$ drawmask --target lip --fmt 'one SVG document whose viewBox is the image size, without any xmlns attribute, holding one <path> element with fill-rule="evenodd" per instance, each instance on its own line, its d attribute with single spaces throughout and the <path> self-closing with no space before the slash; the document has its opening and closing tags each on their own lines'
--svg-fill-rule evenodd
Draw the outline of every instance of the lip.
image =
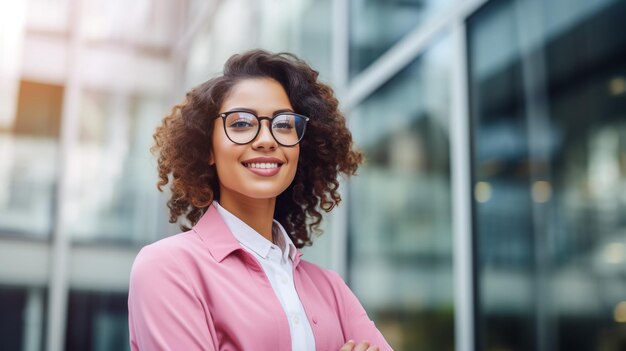
<svg viewBox="0 0 626 351">
<path fill-rule="evenodd" d="M 267 177 L 273 176 L 277 174 L 280 170 L 280 169 L 283 164 L 285 162 L 277 158 L 271 157 L 257 157 L 255 158 L 248 159 L 242 162 L 242 166 L 243 166 L 248 170 L 253 173 L 260 176 Z M 253 168 L 244 166 L 247 163 L 277 163 L 279 167 L 273 168 Z"/>
<path fill-rule="evenodd" d="M 257 158 L 253 158 L 242 161 L 242 163 L 278 163 L 280 168 L 280 166 L 285 162 L 280 159 L 273 157 L 255 157 Z"/>
</svg>

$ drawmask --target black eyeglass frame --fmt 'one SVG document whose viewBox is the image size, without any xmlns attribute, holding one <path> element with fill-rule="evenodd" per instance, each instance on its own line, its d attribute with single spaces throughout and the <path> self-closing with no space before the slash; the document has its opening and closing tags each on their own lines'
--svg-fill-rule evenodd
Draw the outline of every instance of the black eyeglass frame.
<svg viewBox="0 0 626 351">
<path fill-rule="evenodd" d="M 258 116 L 255 112 L 248 110 L 238 109 L 236 110 L 232 110 L 225 112 L 219 113 L 216 118 L 222 118 L 223 123 L 222 123 L 225 134 L 230 141 L 236 144 L 241 145 L 245 145 L 250 143 L 255 140 L 260 132 L 261 128 L 261 123 L 264 119 L 269 121 L 269 129 L 270 133 L 275 141 L 280 145 L 286 147 L 292 147 L 300 143 L 303 138 L 305 134 L 307 125 L 310 118 L 306 116 L 289 111 L 285 111 L 274 114 L 272 117 L 264 116 Z M 230 114 L 237 113 L 241 113 L 243 112 L 252 115 L 257 119 L 258 123 L 258 127 L 254 137 L 252 137 L 250 141 L 244 143 L 240 143 L 233 140 L 230 136 L 227 131 L 226 124 L 226 119 Z M 282 115 L 294 115 L 299 117 L 304 118 L 304 125 L 301 136 L 298 139 L 296 143 L 292 144 L 284 144 L 279 141 L 276 137 L 273 132 L 272 125 L 272 120 L 277 117 Z"/>
</svg>

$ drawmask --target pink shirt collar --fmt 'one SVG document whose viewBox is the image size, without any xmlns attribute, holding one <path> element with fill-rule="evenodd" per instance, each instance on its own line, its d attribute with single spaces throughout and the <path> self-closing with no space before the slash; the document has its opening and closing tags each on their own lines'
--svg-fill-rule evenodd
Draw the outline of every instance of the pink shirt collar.
<svg viewBox="0 0 626 351">
<path fill-rule="evenodd" d="M 232 253 L 238 250 L 243 250 L 238 240 L 232 232 L 218 211 L 215 206 L 211 205 L 197 223 L 191 229 L 197 234 L 207 247 L 212 256 L 219 262 L 221 262 Z M 300 258 L 303 254 L 300 250 L 296 248 L 293 254 L 290 249 L 290 255 L 293 261 L 294 267 L 296 267 L 300 260 Z M 289 242 L 292 246 L 293 244 L 289 238 Z M 266 240 L 270 245 L 272 244 Z"/>
<path fill-rule="evenodd" d="M 243 221 L 221 206 L 218 202 L 214 201 L 213 205 L 237 240 L 243 245 L 257 254 L 264 259 L 268 259 L 269 253 L 274 243 L 268 240 L 255 230 Z M 295 246 L 280 223 L 273 219 L 272 235 L 276 245 L 281 249 L 283 260 L 288 260 L 289 258 L 293 261 L 297 252 Z"/>
</svg>

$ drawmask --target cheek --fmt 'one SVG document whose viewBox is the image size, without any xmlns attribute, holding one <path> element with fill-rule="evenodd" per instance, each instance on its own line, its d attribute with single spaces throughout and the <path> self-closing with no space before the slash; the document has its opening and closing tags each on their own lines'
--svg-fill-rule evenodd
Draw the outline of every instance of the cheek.
<svg viewBox="0 0 626 351">
<path fill-rule="evenodd" d="M 220 182 L 221 183 L 223 179 L 227 179 L 232 178 L 232 175 L 235 170 L 233 165 L 233 161 L 236 156 L 232 155 L 232 151 L 219 139 L 214 139 L 213 146 L 213 153 L 214 157 L 212 159 L 214 163 Z"/>
<path fill-rule="evenodd" d="M 213 162 L 218 163 L 222 159 L 227 159 L 232 151 L 230 150 L 232 143 L 227 139 L 222 130 L 217 128 L 221 128 L 221 126 L 216 125 L 213 135 L 212 146 L 212 158 Z"/>
<path fill-rule="evenodd" d="M 300 146 L 298 145 L 297 144 L 294 148 L 294 159 L 296 164 L 296 166 L 299 161 L 300 151 Z"/>
<path fill-rule="evenodd" d="M 295 176 L 298 166 L 299 161 L 300 163 L 300 150 L 299 145 L 295 147 L 294 146 L 293 150 L 289 150 L 291 151 L 288 157 L 289 157 L 291 165 L 292 165 L 291 170 L 291 175 L 292 181 Z"/>
</svg>

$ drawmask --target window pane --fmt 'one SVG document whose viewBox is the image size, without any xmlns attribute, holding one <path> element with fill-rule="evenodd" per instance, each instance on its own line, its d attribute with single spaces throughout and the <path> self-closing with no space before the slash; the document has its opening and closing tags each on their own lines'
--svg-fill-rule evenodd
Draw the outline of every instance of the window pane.
<svg viewBox="0 0 626 351">
<path fill-rule="evenodd" d="M 485 350 L 622 350 L 626 345 L 626 293 L 626 231 L 624 191 L 626 177 L 626 34 L 614 31 L 626 17 L 626 3 L 617 1 L 580 2 L 513 0 L 492 1 L 469 20 L 470 85 L 472 107 L 474 200 L 478 263 L 479 335 Z"/>
<path fill-rule="evenodd" d="M 331 69 L 333 23 L 332 0 L 292 0 L 278 3 L 274 0 L 259 0 L 252 3 L 246 0 L 230 0 L 216 3 L 212 19 L 205 27 L 200 30 L 191 44 L 188 61 L 185 68 L 185 86 L 190 88 L 203 82 L 222 70 L 224 63 L 233 53 L 242 52 L 252 49 L 261 48 L 274 52 L 291 52 L 302 58 L 319 72 L 323 81 L 332 82 Z M 200 6 L 193 0 L 191 6 L 195 8 Z"/>
<path fill-rule="evenodd" d="M 281 49 L 293 52 L 300 57 L 305 59 L 312 67 L 319 72 L 322 80 L 328 82 L 332 82 L 333 75 L 331 75 L 332 61 L 333 24 L 332 1 L 328 0 L 306 1 L 299 0 L 298 10 L 294 15 L 294 19 L 291 24 L 292 28 L 288 31 L 294 33 L 289 46 Z M 276 8 L 273 3 L 270 8 Z M 277 36 L 273 32 L 272 36 Z"/>
<path fill-rule="evenodd" d="M 27 0 L 27 20 L 29 29 L 45 32 L 52 32 L 63 33 L 67 32 L 70 20 L 70 11 L 71 0 Z"/>
<path fill-rule="evenodd" d="M 121 46 L 125 43 L 134 45 L 135 50 L 157 56 L 168 57 L 170 48 L 176 41 L 176 36 L 180 35 L 178 26 L 182 24 L 178 20 L 183 17 L 183 3 L 167 0 L 148 0 L 129 2 L 122 0 L 83 0 L 81 8 L 81 29 L 84 40 L 92 46 Z"/>
<path fill-rule="evenodd" d="M 52 219 L 55 185 L 57 174 L 58 147 L 61 119 L 61 108 L 64 90 L 62 86 L 26 81 L 20 81 L 15 112 L 0 123 L 0 232 L 9 235 L 31 236 L 43 238 L 48 237 L 53 225 Z"/>
<path fill-rule="evenodd" d="M 365 152 L 366 162 L 350 182 L 349 233 L 349 283 L 394 350 L 450 350 L 454 348 L 454 318 L 449 150 L 449 69 L 450 43 L 446 37 L 380 88 L 355 111 L 350 122 L 357 145 Z"/>
<path fill-rule="evenodd" d="M 0 349 L 20 351 L 42 350 L 43 340 L 44 314 L 46 310 L 46 295 L 44 289 L 31 287 L 27 288 L 23 287 L 12 287 L 0 285 L 0 325 Z"/>
<path fill-rule="evenodd" d="M 79 147 L 71 151 L 72 169 L 68 205 L 70 230 L 74 240 L 80 242 L 93 241 L 121 243 L 131 241 L 139 243 L 152 241 L 161 235 L 158 226 L 163 223 L 156 218 L 163 206 L 156 188 L 156 162 L 149 152 L 152 142 L 151 136 L 163 113 L 161 101 L 146 97 L 127 95 L 119 95 L 86 91 L 82 96 Z"/>
<path fill-rule="evenodd" d="M 0 345 L 2 349 L 15 350 L 22 350 L 22 336 L 24 327 L 22 321 L 22 315 L 25 308 L 26 300 L 26 294 L 24 290 L 20 289 L 14 289 L 2 288 L 0 291 L 0 305 L 2 308 L 2 312 L 0 315 L 0 339 Z"/>
<path fill-rule="evenodd" d="M 379 57 L 412 30 L 448 9 L 456 0 L 388 0 L 384 1 L 372 0 L 350 0 L 350 76 L 352 77 L 359 73 Z"/>
<path fill-rule="evenodd" d="M 72 291 L 69 297 L 69 304 L 66 334 L 66 351 L 74 351 L 91 350 L 96 351 L 129 350 L 127 294 L 98 292 Z"/>
</svg>

